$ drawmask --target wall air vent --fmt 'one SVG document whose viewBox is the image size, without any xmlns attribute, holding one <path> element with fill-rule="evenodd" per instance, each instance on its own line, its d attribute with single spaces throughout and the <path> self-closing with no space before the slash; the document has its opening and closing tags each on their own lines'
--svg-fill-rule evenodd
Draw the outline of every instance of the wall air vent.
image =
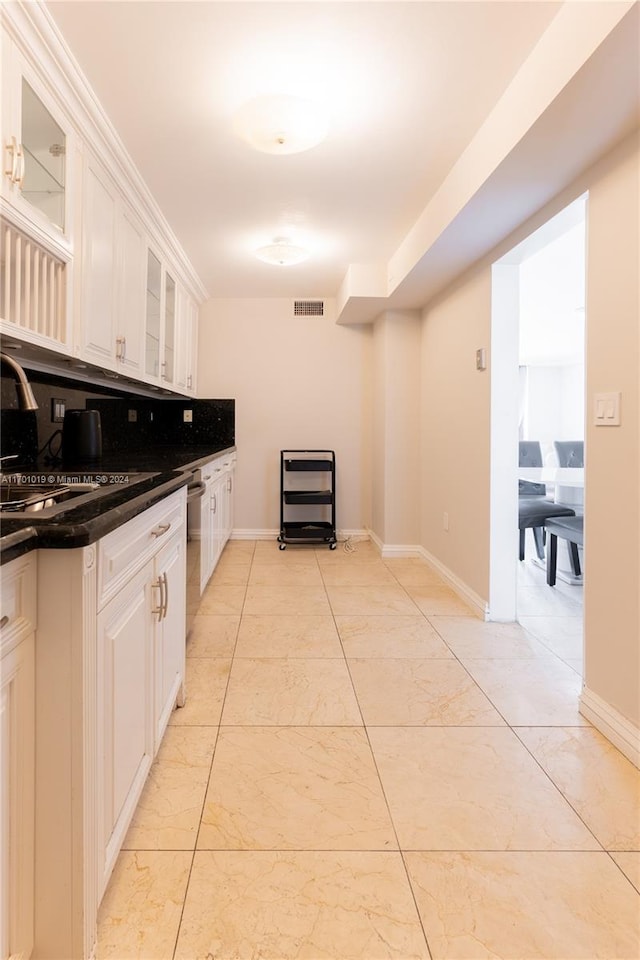
<svg viewBox="0 0 640 960">
<path fill-rule="evenodd" d="M 294 303 L 294 316 L 324 316 L 324 301 L 296 300 Z"/>
</svg>

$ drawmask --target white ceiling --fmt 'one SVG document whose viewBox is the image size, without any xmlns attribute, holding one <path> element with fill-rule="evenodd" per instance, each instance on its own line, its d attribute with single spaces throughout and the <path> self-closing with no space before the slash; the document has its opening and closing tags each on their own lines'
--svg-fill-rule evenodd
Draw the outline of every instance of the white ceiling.
<svg viewBox="0 0 640 960">
<path fill-rule="evenodd" d="M 46 5 L 211 297 L 335 297 L 349 264 L 387 262 L 561 6 L 560 2 L 313 2 L 243 2 L 156 2 L 57 2 Z M 253 151 L 233 134 L 233 116 L 241 105 L 257 95 L 291 93 L 320 100 L 328 109 L 332 120 L 327 140 L 309 152 L 274 157 Z M 312 249 L 310 260 L 290 268 L 272 267 L 256 260 L 252 250 L 283 235 Z"/>
</svg>

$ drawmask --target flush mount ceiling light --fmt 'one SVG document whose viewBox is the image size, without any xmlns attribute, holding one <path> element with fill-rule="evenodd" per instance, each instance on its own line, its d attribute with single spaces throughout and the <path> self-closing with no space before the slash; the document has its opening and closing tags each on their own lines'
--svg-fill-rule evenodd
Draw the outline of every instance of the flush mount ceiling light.
<svg viewBox="0 0 640 960">
<path fill-rule="evenodd" d="M 256 250 L 256 254 L 257 258 L 266 263 L 281 266 L 289 266 L 302 262 L 308 258 L 309 253 L 306 249 L 291 243 L 287 238 L 275 238 L 273 243 L 262 247 Z"/>
<path fill-rule="evenodd" d="M 234 126 L 236 133 L 257 151 L 273 154 L 291 154 L 305 151 L 315 146 L 325 138 L 328 128 L 327 114 L 319 104 L 303 98 L 287 95 L 259 97 L 245 104 L 236 115 Z"/>
</svg>

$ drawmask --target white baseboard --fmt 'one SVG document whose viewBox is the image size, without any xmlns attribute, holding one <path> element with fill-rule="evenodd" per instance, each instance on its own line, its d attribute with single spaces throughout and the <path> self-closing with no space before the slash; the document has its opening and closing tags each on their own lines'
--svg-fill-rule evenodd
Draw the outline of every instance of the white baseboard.
<svg viewBox="0 0 640 960">
<path fill-rule="evenodd" d="M 421 556 L 420 547 L 416 545 L 389 545 L 383 544 L 377 536 L 371 530 L 368 535 L 377 547 L 381 555 L 382 559 L 403 558 L 412 558 Z"/>
<path fill-rule="evenodd" d="M 445 566 L 420 545 L 393 545 L 383 544 L 380 539 L 373 531 L 369 531 L 369 536 L 377 547 L 383 559 L 420 557 L 433 566 L 454 591 L 462 599 L 475 610 L 480 618 L 486 620 L 488 613 L 488 603 L 478 595 Z"/>
<path fill-rule="evenodd" d="M 482 598 L 435 557 L 428 552 L 425 548 L 419 547 L 420 554 L 430 565 L 434 567 L 460 597 L 475 610 L 481 619 L 486 620 L 488 616 L 489 609 L 487 601 Z"/>
<path fill-rule="evenodd" d="M 580 697 L 579 705 L 580 713 L 585 717 L 633 763 L 636 767 L 640 768 L 640 731 L 637 727 L 594 692 L 585 687 Z"/>
</svg>

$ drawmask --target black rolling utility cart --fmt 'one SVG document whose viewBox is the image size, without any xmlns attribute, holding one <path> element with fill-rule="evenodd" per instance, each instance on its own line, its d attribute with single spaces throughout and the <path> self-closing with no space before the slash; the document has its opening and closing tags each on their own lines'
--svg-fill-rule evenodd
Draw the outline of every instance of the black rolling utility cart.
<svg viewBox="0 0 640 960">
<path fill-rule="evenodd" d="M 281 450 L 281 516 L 279 541 L 281 550 L 285 549 L 287 543 L 327 543 L 332 550 L 337 547 L 335 509 L 335 453 L 331 450 Z"/>
</svg>

